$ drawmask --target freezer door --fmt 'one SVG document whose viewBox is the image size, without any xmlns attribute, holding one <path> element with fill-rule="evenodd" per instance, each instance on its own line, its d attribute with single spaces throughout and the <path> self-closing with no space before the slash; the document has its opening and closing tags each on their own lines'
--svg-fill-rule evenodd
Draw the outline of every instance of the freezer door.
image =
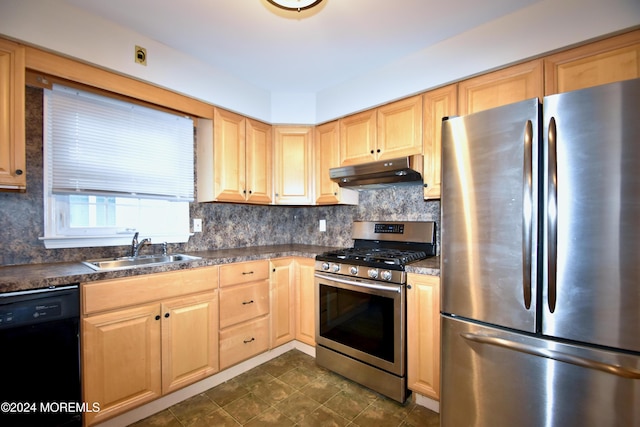
<svg viewBox="0 0 640 427">
<path fill-rule="evenodd" d="M 640 352 L 640 189 L 640 79 L 636 79 L 548 97 L 544 99 L 544 178 L 547 195 L 544 199 L 544 217 L 548 219 L 544 226 L 543 301 L 543 334 L 552 336 Z"/>
<path fill-rule="evenodd" d="M 637 401 L 640 394 L 640 357 L 558 343 L 450 318 L 442 317 L 443 363 L 440 408 L 441 427 L 494 427 L 498 426 L 545 427 L 574 427 L 640 426 L 640 406 Z"/>
<path fill-rule="evenodd" d="M 536 327 L 536 272 L 538 169 L 538 127 L 539 103 L 537 98 L 506 106 L 444 121 L 442 136 L 442 259 L 442 311 L 485 322 L 533 332 Z"/>
</svg>

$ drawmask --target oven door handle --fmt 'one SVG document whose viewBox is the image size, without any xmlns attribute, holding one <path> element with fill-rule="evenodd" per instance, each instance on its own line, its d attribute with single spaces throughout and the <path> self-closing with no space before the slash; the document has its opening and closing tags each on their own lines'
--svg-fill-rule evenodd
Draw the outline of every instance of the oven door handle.
<svg viewBox="0 0 640 427">
<path fill-rule="evenodd" d="M 387 291 L 391 291 L 401 293 L 402 287 L 401 285 L 381 285 L 377 284 L 353 281 L 351 280 L 315 273 L 315 277 L 317 278 L 344 284 L 378 290 Z"/>
</svg>

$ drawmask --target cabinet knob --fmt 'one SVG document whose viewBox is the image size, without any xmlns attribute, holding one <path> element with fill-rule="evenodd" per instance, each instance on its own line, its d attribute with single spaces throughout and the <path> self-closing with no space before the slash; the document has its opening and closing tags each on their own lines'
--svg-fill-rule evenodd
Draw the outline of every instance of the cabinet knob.
<svg viewBox="0 0 640 427">
<path fill-rule="evenodd" d="M 374 154 L 374 150 L 371 150 L 370 153 L 373 154 Z"/>
<path fill-rule="evenodd" d="M 164 314 L 165 319 L 166 318 L 169 318 L 170 317 L 170 313 L 168 312 Z"/>
<path fill-rule="evenodd" d="M 406 285 L 407 289 L 411 289 L 412 288 L 411 285 L 407 285 L 407 287 Z"/>
<path fill-rule="evenodd" d="M 382 151 L 379 149 L 376 150 L 378 154 L 379 153 Z"/>
<path fill-rule="evenodd" d="M 23 170 L 19 169 L 18 168 L 15 172 L 16 175 L 21 175 L 23 174 Z"/>
<path fill-rule="evenodd" d="M 161 316 L 160 318 L 160 315 L 156 315 L 155 318 L 155 320 L 160 320 Z"/>
</svg>

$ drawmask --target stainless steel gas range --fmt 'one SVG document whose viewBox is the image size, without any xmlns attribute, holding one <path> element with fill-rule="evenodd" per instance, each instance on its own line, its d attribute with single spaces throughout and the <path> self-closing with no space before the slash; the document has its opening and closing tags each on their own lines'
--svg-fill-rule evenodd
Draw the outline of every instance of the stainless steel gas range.
<svg viewBox="0 0 640 427">
<path fill-rule="evenodd" d="M 404 402 L 408 394 L 406 376 L 406 265 L 436 255 L 435 222 L 354 222 L 353 227 L 354 247 L 322 253 L 317 256 L 315 265 L 316 317 L 316 360 L 317 364 L 400 402 Z"/>
</svg>

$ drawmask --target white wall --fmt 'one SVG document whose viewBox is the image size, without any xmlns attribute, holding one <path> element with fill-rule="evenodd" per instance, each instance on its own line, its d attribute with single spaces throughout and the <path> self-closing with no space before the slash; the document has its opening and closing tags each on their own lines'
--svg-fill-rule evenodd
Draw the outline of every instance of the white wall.
<svg viewBox="0 0 640 427">
<path fill-rule="evenodd" d="M 529 7 L 449 39 L 373 71 L 317 93 L 270 93 L 175 50 L 101 18 L 55 0 L 0 0 L 0 34 L 76 58 L 147 81 L 248 116 L 272 123 L 316 124 L 359 111 L 514 62 L 640 24 L 640 0 L 540 0 Z M 149 59 L 147 68 L 131 62 L 131 47 L 136 44 L 147 47 Z"/>
<path fill-rule="evenodd" d="M 527 58 L 535 56 L 640 24 L 640 0 L 543 0 L 524 9 L 444 41 L 375 71 L 317 93 L 317 114 L 315 123 L 319 123 L 354 112 L 359 111 L 451 82 Z"/>
<path fill-rule="evenodd" d="M 60 1 L 52 0 L 0 0 L 0 34 L 95 64 L 175 91 L 267 122 L 271 121 L 271 96 L 269 92 L 251 85 L 229 74 L 146 37 Z M 147 49 L 148 62 L 146 67 L 135 63 L 132 59 L 135 44 L 143 46 Z"/>
</svg>

